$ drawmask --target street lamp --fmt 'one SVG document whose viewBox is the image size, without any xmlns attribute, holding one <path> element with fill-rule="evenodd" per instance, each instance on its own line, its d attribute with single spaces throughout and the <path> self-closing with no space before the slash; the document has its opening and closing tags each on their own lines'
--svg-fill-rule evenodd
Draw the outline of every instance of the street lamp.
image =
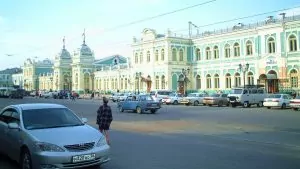
<svg viewBox="0 0 300 169">
<path fill-rule="evenodd" d="M 248 73 L 249 67 L 249 63 L 244 64 L 246 65 L 239 64 L 239 68 L 240 72 L 243 72 L 243 83 L 245 89 L 246 82 L 245 81 L 245 76 L 247 71 Z"/>
<path fill-rule="evenodd" d="M 183 84 L 184 82 L 184 90 L 183 94 L 186 95 L 186 90 L 188 79 L 187 77 L 190 72 L 190 69 L 189 68 L 185 69 L 183 67 L 182 72 L 183 76 L 184 74 Z"/>
<path fill-rule="evenodd" d="M 140 79 L 142 73 L 140 72 L 136 72 L 136 77 L 138 90 L 138 94 L 140 94 L 139 88 L 140 89 L 139 83 L 139 79 Z"/>
<path fill-rule="evenodd" d="M 52 93 L 53 83 L 53 77 L 50 77 L 50 84 L 51 84 L 49 88 L 51 89 L 49 89 Z"/>
</svg>

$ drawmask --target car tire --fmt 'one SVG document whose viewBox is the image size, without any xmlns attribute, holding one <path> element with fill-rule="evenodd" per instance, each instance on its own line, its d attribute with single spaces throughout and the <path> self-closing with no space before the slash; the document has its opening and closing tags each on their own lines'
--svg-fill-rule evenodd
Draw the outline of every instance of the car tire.
<svg viewBox="0 0 300 169">
<path fill-rule="evenodd" d="M 124 112 L 124 110 L 120 105 L 119 110 L 120 112 Z"/>
<path fill-rule="evenodd" d="M 153 109 L 149 111 L 151 111 L 151 114 L 155 114 L 157 110 Z"/>
<path fill-rule="evenodd" d="M 219 102 L 218 103 L 218 107 L 219 107 L 223 106 L 223 102 L 221 101 Z"/>
<path fill-rule="evenodd" d="M 257 107 L 263 107 L 263 102 L 261 100 L 257 105 Z"/>
<path fill-rule="evenodd" d="M 199 102 L 198 101 L 194 101 L 193 105 L 196 106 L 200 105 L 199 104 Z"/>
<path fill-rule="evenodd" d="M 142 112 L 142 111 L 141 107 L 137 106 L 139 107 L 136 107 L 136 112 L 139 114 L 143 113 Z"/>
<path fill-rule="evenodd" d="M 243 104 L 244 109 L 245 108 L 249 107 L 249 102 L 245 101 Z"/>
<path fill-rule="evenodd" d="M 281 109 L 286 109 L 286 104 L 284 102 L 281 107 Z"/>
<path fill-rule="evenodd" d="M 293 108 L 294 111 L 298 111 L 298 108 Z"/>
<path fill-rule="evenodd" d="M 31 157 L 30 153 L 27 148 L 24 148 L 22 151 L 21 155 L 20 162 L 21 169 L 32 169 L 32 164 Z"/>
<path fill-rule="evenodd" d="M 176 99 L 173 103 L 174 105 L 178 105 L 178 101 Z"/>
</svg>

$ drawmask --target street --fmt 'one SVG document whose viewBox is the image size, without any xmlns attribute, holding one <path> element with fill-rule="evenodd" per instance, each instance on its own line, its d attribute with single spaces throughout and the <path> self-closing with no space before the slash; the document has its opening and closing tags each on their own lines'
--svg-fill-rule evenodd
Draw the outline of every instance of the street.
<svg viewBox="0 0 300 169">
<path fill-rule="evenodd" d="M 253 106 L 250 108 L 244 108 L 193 106 L 185 106 L 165 105 L 155 114 L 137 114 L 129 112 L 124 112 L 120 113 L 116 107 L 116 103 L 110 102 L 113 112 L 114 120 L 111 127 L 111 161 L 99 168 L 104 169 L 180 169 L 184 168 L 191 169 L 198 169 L 202 168 L 207 169 L 251 169 L 255 168 L 260 169 L 300 169 L 300 111 L 273 109 L 260 108 Z M 80 116 L 88 118 L 89 124 L 95 127 L 96 111 L 101 102 L 98 100 L 77 100 L 74 102 L 70 100 L 39 99 L 33 98 L 24 98 L 23 100 L 5 99 L 0 99 L 0 109 L 10 104 L 39 102 L 43 102 L 63 104 L 67 106 Z M 0 163 L 1 169 L 14 169 L 18 168 L 17 164 L 8 160 L 5 156 L 0 156 Z"/>
</svg>

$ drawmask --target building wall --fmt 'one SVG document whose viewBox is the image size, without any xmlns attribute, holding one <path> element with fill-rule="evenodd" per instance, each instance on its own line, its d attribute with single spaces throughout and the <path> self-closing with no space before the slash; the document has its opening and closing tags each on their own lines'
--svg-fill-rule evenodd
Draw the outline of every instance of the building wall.
<svg viewBox="0 0 300 169">
<path fill-rule="evenodd" d="M 19 73 L 17 74 L 13 74 L 12 76 L 12 80 L 13 84 L 20 87 L 21 88 L 23 88 L 23 84 L 24 80 L 23 77 L 23 73 Z"/>
<path fill-rule="evenodd" d="M 11 74 L 0 74 L 0 87 L 11 87 L 13 85 L 12 76 Z"/>
</svg>

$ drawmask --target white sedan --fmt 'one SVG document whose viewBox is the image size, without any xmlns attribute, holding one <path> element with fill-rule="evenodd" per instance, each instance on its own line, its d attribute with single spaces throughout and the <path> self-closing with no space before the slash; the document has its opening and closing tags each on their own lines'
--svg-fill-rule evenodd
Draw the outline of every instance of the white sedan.
<svg viewBox="0 0 300 169">
<path fill-rule="evenodd" d="M 78 116 L 65 106 L 56 104 L 21 104 L 17 105 L 12 105 L 3 109 L 0 114 L 0 152 L 7 155 L 12 159 L 20 163 L 22 169 L 42 169 L 46 168 L 57 169 L 57 168 L 64 169 L 86 167 L 100 165 L 109 161 L 109 153 L 110 147 L 106 142 L 105 137 L 96 129 L 86 124 L 87 119 L 80 119 Z"/>
<path fill-rule="evenodd" d="M 283 109 L 284 109 L 290 105 L 291 96 L 287 94 L 273 94 L 269 95 L 266 99 L 265 97 L 264 102 L 263 104 L 265 108 L 266 106 L 269 110 L 272 107 L 279 107 Z"/>
<path fill-rule="evenodd" d="M 300 107 L 300 96 L 296 96 L 296 98 L 291 100 L 290 101 L 290 106 L 293 110 L 297 111 Z"/>
</svg>

